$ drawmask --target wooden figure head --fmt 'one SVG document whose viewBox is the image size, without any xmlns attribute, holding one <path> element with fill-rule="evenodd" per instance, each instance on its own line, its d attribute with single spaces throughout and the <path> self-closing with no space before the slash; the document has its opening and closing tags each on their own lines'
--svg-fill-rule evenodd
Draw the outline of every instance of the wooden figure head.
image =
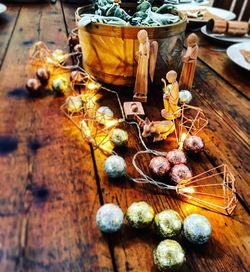
<svg viewBox="0 0 250 272">
<path fill-rule="evenodd" d="M 140 43 L 145 43 L 148 39 L 148 35 L 147 31 L 143 29 L 144 30 L 140 30 L 137 35 L 137 37 Z"/>
<path fill-rule="evenodd" d="M 175 82 L 177 78 L 177 74 L 174 70 L 170 70 L 166 75 L 166 79 L 167 79 L 169 83 L 171 83 Z"/>
<path fill-rule="evenodd" d="M 198 38 L 196 34 L 195 33 L 191 33 L 187 38 L 187 40 L 188 46 L 192 47 L 196 44 L 198 43 Z"/>
</svg>

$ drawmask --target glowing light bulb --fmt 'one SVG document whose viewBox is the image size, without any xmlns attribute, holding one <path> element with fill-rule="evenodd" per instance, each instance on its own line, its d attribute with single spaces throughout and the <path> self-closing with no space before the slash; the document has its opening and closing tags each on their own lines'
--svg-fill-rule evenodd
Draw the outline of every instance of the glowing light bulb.
<svg viewBox="0 0 250 272">
<path fill-rule="evenodd" d="M 98 90 L 100 88 L 100 84 L 96 82 L 92 81 L 89 81 L 86 85 L 87 90 L 90 91 Z"/>
<path fill-rule="evenodd" d="M 183 144 L 185 140 L 187 137 L 187 133 L 182 133 L 180 138 L 179 145 L 179 150 L 182 150 L 183 148 Z"/>
</svg>

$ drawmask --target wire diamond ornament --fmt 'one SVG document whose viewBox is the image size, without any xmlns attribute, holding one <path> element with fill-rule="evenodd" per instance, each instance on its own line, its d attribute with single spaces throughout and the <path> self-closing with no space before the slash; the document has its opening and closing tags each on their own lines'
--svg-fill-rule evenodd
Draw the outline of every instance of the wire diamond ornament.
<svg viewBox="0 0 250 272">
<path fill-rule="evenodd" d="M 193 204 L 197 204 L 209 209 L 225 214 L 230 215 L 233 211 L 237 204 L 237 200 L 235 184 L 235 178 L 234 176 L 226 164 L 221 165 L 200 174 L 193 177 L 187 180 L 182 181 L 177 185 L 176 190 L 177 194 L 184 197 L 188 199 L 188 202 L 192 202 Z"/>
</svg>

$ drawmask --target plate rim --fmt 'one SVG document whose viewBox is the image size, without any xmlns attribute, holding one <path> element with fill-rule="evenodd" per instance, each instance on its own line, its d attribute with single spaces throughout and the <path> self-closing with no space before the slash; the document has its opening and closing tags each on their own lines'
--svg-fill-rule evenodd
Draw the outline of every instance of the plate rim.
<svg viewBox="0 0 250 272">
<path fill-rule="evenodd" d="M 200 5 L 202 6 L 195 6 L 191 7 L 194 9 L 199 8 L 207 8 L 209 12 L 209 8 L 211 10 L 215 9 L 213 10 L 219 10 L 217 11 L 224 10 L 222 11 L 226 12 L 232 16 L 229 18 L 221 18 L 223 19 L 227 20 L 225 21 L 234 20 L 236 18 L 236 14 L 234 12 L 224 9 L 208 6 L 204 6 Z M 188 19 L 188 21 L 193 22 L 197 22 L 202 23 L 200 22 L 206 23 L 209 21 L 207 20 L 192 19 Z M 180 11 L 185 11 L 185 9 L 180 9 Z"/>
<path fill-rule="evenodd" d="M 250 42 L 245 42 L 241 43 L 237 43 L 232 45 L 227 48 L 226 52 L 228 57 L 232 62 L 245 69 L 248 71 L 250 71 L 250 64 L 249 62 L 249 67 L 247 67 L 235 61 L 230 55 L 229 51 L 233 50 L 231 49 L 235 47 L 236 47 L 236 48 L 244 44 L 249 44 L 250 46 Z M 242 56 L 245 61 L 247 65 L 248 64 L 243 55 Z"/>
<path fill-rule="evenodd" d="M 0 14 L 5 12 L 7 10 L 7 6 L 1 3 L 0 4 Z M 1 6 L 3 8 L 1 11 Z"/>
</svg>

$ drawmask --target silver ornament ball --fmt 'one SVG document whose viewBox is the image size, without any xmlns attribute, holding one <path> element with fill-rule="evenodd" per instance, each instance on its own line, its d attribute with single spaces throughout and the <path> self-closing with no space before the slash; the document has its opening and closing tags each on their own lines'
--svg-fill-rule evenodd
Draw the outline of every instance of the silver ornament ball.
<svg viewBox="0 0 250 272">
<path fill-rule="evenodd" d="M 205 216 L 198 214 L 191 214 L 184 220 L 183 229 L 185 238 L 190 242 L 194 244 L 201 245 L 207 242 L 209 239 L 211 235 L 212 230 L 211 225 L 209 221 Z"/>
<path fill-rule="evenodd" d="M 181 90 L 179 93 L 179 103 L 182 104 L 188 104 L 190 103 L 192 99 L 192 95 L 190 91 L 188 90 Z"/>
<path fill-rule="evenodd" d="M 108 233 L 112 233 L 117 231 L 121 228 L 123 224 L 123 220 L 124 216 L 122 211 L 118 206 L 111 203 L 107 204 L 106 204 L 99 208 L 96 215 L 96 224 L 99 229 L 103 232 Z"/>
<path fill-rule="evenodd" d="M 106 159 L 104 168 L 107 175 L 111 178 L 118 178 L 124 176 L 126 173 L 126 165 L 125 160 L 121 157 L 117 155 L 112 155 Z"/>
</svg>

